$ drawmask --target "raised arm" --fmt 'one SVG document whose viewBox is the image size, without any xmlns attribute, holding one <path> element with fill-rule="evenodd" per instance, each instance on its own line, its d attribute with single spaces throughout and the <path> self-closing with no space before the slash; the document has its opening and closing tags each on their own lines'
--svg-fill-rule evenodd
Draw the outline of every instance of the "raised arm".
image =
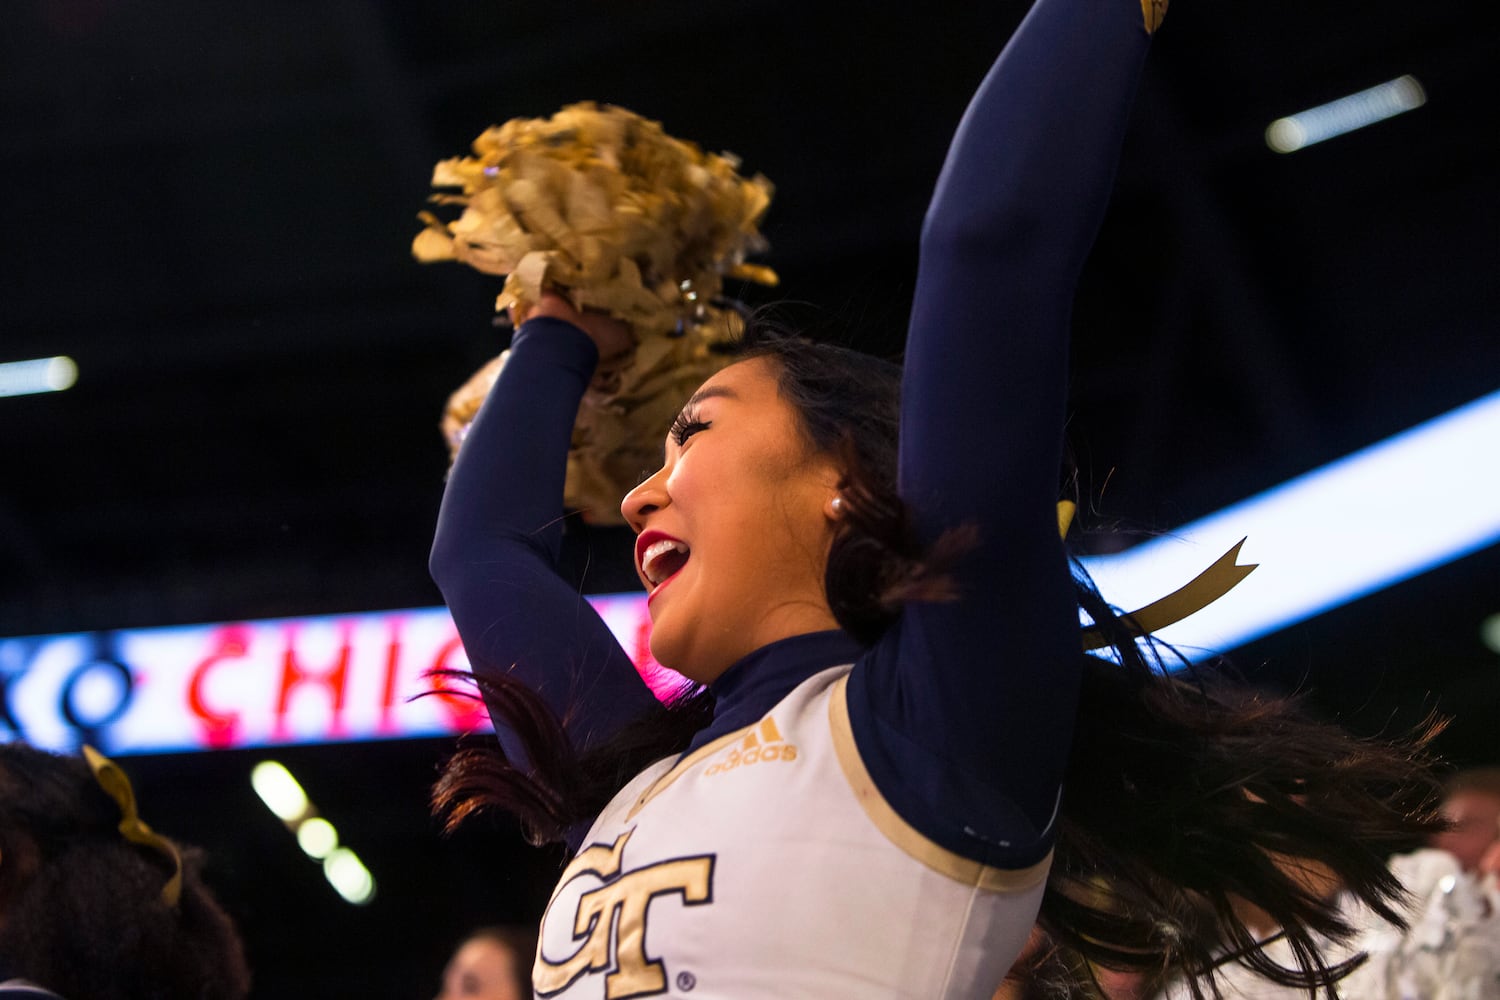
<svg viewBox="0 0 1500 1000">
<path fill-rule="evenodd" d="M 1070 742 L 1078 687 L 1079 629 L 1056 514 L 1066 387 L 1067 338 L 1074 287 L 1103 215 L 1148 35 L 1139 0 L 1038 0 L 982 84 L 957 131 L 926 220 L 903 385 L 899 486 L 927 542 L 954 526 L 973 525 L 979 537 L 953 573 L 962 595 L 955 602 L 911 606 L 850 682 L 849 699 L 856 740 L 881 790 L 903 816 L 933 839 L 965 855 L 1015 868 L 1043 857 Z"/>
<path fill-rule="evenodd" d="M 568 322 L 543 316 L 526 321 L 515 334 L 509 358 L 459 450 L 443 499 L 429 566 L 458 627 L 474 672 L 480 677 L 509 675 L 537 691 L 564 720 L 576 747 L 594 743 L 652 703 L 651 695 L 605 624 L 579 593 L 554 571 L 562 534 L 562 494 L 570 435 L 582 395 L 596 366 L 598 351 L 588 336 Z M 526 760 L 518 742 L 496 716 L 501 743 L 514 763 Z"/>
</svg>

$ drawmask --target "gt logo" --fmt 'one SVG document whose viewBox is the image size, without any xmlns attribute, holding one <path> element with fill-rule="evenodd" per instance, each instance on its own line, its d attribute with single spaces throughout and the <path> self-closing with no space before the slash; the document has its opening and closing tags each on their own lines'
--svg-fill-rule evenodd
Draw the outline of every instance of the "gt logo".
<svg viewBox="0 0 1500 1000">
<path fill-rule="evenodd" d="M 548 910 L 573 880 L 591 874 L 604 883 L 579 897 L 571 936 L 582 943 L 571 957 L 554 963 L 539 946 L 533 970 L 533 986 L 541 997 L 557 995 L 586 973 L 608 971 L 604 983 L 606 1000 L 619 1000 L 665 993 L 668 981 L 663 963 L 645 953 L 646 922 L 650 905 L 658 895 L 680 894 L 686 906 L 711 902 L 714 854 L 667 860 L 621 874 L 624 848 L 634 830 L 621 834 L 611 846 L 593 845 L 582 851 L 565 870 Z"/>
</svg>

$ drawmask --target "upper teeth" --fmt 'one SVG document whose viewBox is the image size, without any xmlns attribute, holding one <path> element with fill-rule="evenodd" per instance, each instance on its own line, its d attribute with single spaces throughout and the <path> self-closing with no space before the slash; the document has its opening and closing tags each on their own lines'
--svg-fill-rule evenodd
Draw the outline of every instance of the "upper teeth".
<svg viewBox="0 0 1500 1000">
<path fill-rule="evenodd" d="M 686 554 L 689 548 L 683 543 L 673 540 L 665 539 L 653 543 L 644 550 L 641 560 L 642 571 L 653 585 L 662 581 L 657 574 L 654 564 L 661 556 L 674 551 Z"/>
</svg>

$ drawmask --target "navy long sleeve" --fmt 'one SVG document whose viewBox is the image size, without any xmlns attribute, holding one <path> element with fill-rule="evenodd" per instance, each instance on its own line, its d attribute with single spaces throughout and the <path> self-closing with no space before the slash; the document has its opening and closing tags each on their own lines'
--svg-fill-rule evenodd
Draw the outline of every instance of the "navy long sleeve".
<svg viewBox="0 0 1500 1000">
<path fill-rule="evenodd" d="M 954 602 L 911 606 L 850 677 L 849 699 L 856 740 L 883 794 L 906 820 L 951 850 L 1000 866 L 1029 864 L 1044 855 L 1072 731 L 1080 673 L 1079 621 L 1055 517 L 1064 419 L 1068 333 L 1074 287 L 1104 212 L 1148 36 L 1136 0 L 1041 0 L 1029 14 L 981 86 L 958 129 L 925 222 L 903 382 L 899 485 L 926 542 L 955 526 L 974 525 L 979 538 L 955 572 L 962 598 Z"/>
<path fill-rule="evenodd" d="M 442 503 L 429 567 L 456 622 L 476 676 L 509 675 L 534 689 L 563 720 L 570 738 L 580 748 L 602 741 L 621 724 L 650 707 L 654 700 L 625 653 L 589 603 L 558 575 L 555 568 L 562 537 L 562 498 L 569 439 L 581 399 L 597 361 L 597 350 L 585 334 L 563 321 L 541 317 L 526 322 L 515 336 L 508 359 L 460 449 Z M 497 715 L 497 734 L 510 760 L 524 766 L 524 750 Z"/>
</svg>

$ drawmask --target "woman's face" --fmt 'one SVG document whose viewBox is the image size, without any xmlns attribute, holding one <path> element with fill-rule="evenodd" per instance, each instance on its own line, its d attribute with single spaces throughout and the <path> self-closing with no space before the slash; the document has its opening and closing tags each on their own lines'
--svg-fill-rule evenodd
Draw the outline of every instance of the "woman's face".
<svg viewBox="0 0 1500 1000">
<path fill-rule="evenodd" d="M 525 1000 L 516 988 L 515 957 L 508 948 L 492 938 L 478 937 L 465 941 L 453 955 L 444 971 L 441 991 L 435 1000 Z"/>
<path fill-rule="evenodd" d="M 637 534 L 636 569 L 647 589 L 652 625 L 651 650 L 659 662 L 701 683 L 711 682 L 742 656 L 776 639 L 836 627 L 824 592 L 823 577 L 837 515 L 832 506 L 840 476 L 832 460 L 814 451 L 799 428 L 795 409 L 778 394 L 776 362 L 758 357 L 737 363 L 711 377 L 685 406 L 666 442 L 664 466 L 624 498 L 622 512 Z"/>
<path fill-rule="evenodd" d="M 1445 800 L 1442 810 L 1445 819 L 1452 824 L 1451 828 L 1433 837 L 1431 845 L 1452 854 L 1468 872 L 1475 870 L 1491 845 L 1500 840 L 1500 797 L 1479 789 L 1466 789 L 1452 794 Z"/>
</svg>

